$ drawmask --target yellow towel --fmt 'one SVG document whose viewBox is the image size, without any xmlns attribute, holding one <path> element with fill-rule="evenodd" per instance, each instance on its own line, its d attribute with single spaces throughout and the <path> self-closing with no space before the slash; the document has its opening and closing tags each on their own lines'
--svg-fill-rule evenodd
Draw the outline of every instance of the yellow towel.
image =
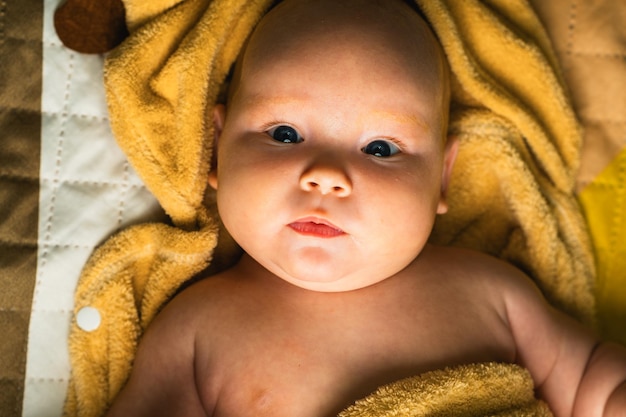
<svg viewBox="0 0 626 417">
<path fill-rule="evenodd" d="M 118 142 L 141 177 L 173 220 L 173 225 L 149 224 L 128 229 L 103 244 L 86 264 L 76 292 L 75 317 L 88 305 L 99 310 L 100 326 L 87 332 L 73 319 L 70 337 L 72 376 L 64 413 L 69 416 L 100 416 L 127 379 L 138 339 L 154 315 L 181 285 L 215 264 L 215 256 L 225 265 L 237 255 L 231 242 L 222 238 L 213 211 L 204 203 L 211 148 L 212 127 L 207 114 L 215 103 L 227 73 L 249 33 L 273 1 L 267 0 L 125 0 L 130 37 L 107 57 L 105 79 L 112 128 Z M 439 36 L 453 71 L 453 113 L 451 130 L 462 140 L 449 196 L 450 210 L 436 225 L 432 241 L 476 248 L 512 261 L 530 274 L 553 304 L 590 323 L 594 317 L 593 284 L 595 271 L 589 239 L 573 190 L 581 137 L 548 37 L 526 0 L 417 0 Z M 512 383 L 505 373 L 502 384 Z M 458 378 L 473 378 L 462 372 Z"/>
<path fill-rule="evenodd" d="M 380 387 L 376 392 L 357 402 L 340 413 L 338 417 L 426 417 L 430 416 L 461 417 L 481 417 L 485 416 L 504 417 L 550 417 L 552 414 L 546 404 L 540 400 L 535 399 L 533 381 L 528 372 L 519 366 L 508 364 L 487 363 L 466 365 L 429 372 Z"/>
<path fill-rule="evenodd" d="M 445 1 L 417 0 L 442 41 L 456 80 L 453 91 L 454 107 L 451 130 L 461 138 L 462 145 L 453 175 L 450 192 L 450 211 L 436 226 L 432 241 L 437 243 L 459 245 L 481 250 L 511 261 L 533 277 L 551 302 L 567 312 L 590 322 L 594 314 L 593 283 L 595 271 L 593 257 L 586 226 L 573 192 L 575 177 L 579 163 L 581 132 L 571 107 L 548 36 L 526 0 Z"/>
</svg>

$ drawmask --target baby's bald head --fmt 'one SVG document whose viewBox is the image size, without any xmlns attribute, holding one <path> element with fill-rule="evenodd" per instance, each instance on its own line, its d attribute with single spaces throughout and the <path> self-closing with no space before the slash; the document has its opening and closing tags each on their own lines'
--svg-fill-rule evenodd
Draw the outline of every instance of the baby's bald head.
<svg viewBox="0 0 626 417">
<path fill-rule="evenodd" d="M 442 111 L 446 127 L 449 108 L 449 72 L 445 56 L 434 33 L 419 13 L 402 0 L 284 0 L 271 10 L 260 22 L 251 36 L 239 61 L 230 88 L 229 101 L 235 98 L 242 79 L 254 79 L 257 70 L 271 66 L 281 65 L 285 57 L 297 54 L 310 65 L 331 65 L 339 59 L 353 61 L 355 65 L 366 65 L 373 73 L 385 70 L 395 70 L 397 77 L 412 76 L 426 95 L 433 95 L 433 105 Z"/>
</svg>

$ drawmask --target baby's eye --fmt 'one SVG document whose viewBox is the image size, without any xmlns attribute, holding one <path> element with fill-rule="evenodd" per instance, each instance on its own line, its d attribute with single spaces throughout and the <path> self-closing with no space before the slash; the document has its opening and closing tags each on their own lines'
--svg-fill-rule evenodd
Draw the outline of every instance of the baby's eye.
<svg viewBox="0 0 626 417">
<path fill-rule="evenodd" d="M 396 145 L 389 141 L 383 140 L 375 140 L 366 145 L 362 150 L 364 153 L 378 157 L 388 157 L 396 154 L 401 151 Z"/>
<path fill-rule="evenodd" d="M 294 128 L 284 125 L 280 125 L 268 131 L 268 134 L 275 140 L 282 143 L 299 143 L 303 141 L 303 139 Z"/>
</svg>

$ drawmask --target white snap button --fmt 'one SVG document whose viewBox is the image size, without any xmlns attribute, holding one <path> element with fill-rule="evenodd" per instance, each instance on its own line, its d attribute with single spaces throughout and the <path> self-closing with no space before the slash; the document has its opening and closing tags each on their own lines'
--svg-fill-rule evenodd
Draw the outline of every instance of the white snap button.
<svg viewBox="0 0 626 417">
<path fill-rule="evenodd" d="M 101 321 L 101 317 L 99 312 L 96 308 L 90 307 L 82 307 L 78 312 L 76 316 L 77 325 L 84 331 L 89 332 L 96 330 L 100 325 Z"/>
</svg>

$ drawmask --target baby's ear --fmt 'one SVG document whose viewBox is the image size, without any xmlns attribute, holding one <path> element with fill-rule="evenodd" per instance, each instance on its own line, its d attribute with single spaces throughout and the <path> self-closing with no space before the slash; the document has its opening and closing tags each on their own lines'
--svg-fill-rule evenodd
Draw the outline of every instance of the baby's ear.
<svg viewBox="0 0 626 417">
<path fill-rule="evenodd" d="M 437 210 L 437 214 L 443 214 L 448 211 L 447 196 L 447 192 L 454 164 L 458 151 L 458 139 L 454 136 L 449 136 L 445 147 L 444 154 L 443 168 L 442 172 L 441 191 L 440 201 Z"/>
<path fill-rule="evenodd" d="M 223 130 L 226 113 L 226 108 L 224 104 L 216 104 L 213 109 L 213 115 L 214 133 L 215 131 L 214 138 L 216 143 Z"/>
<path fill-rule="evenodd" d="M 217 176 L 217 162 L 218 142 L 223 130 L 226 112 L 226 107 L 222 104 L 217 104 L 213 109 L 213 132 L 214 130 L 211 163 L 211 167 L 208 176 L 208 183 L 213 189 L 217 189 L 218 185 Z"/>
</svg>

